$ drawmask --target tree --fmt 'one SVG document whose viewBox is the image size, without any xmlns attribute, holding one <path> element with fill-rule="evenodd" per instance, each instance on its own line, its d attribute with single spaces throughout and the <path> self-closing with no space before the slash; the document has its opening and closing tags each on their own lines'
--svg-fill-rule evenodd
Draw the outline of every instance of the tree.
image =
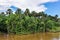
<svg viewBox="0 0 60 40">
<path fill-rule="evenodd" d="M 12 14 L 14 12 L 10 9 L 9 8 L 6 12 L 6 14 Z"/>
<path fill-rule="evenodd" d="M 36 17 L 36 14 L 38 14 L 34 11 L 31 12 L 32 16 Z"/>
<path fill-rule="evenodd" d="M 26 9 L 24 13 L 25 15 L 29 15 L 30 13 L 29 9 Z"/>
<path fill-rule="evenodd" d="M 55 15 L 56 19 L 58 16 L 59 15 Z"/>
<path fill-rule="evenodd" d="M 15 13 L 17 14 L 21 14 L 22 13 L 21 9 L 18 8 Z"/>
<path fill-rule="evenodd" d="M 1 14 L 4 14 L 4 12 L 1 12 Z"/>
<path fill-rule="evenodd" d="M 55 21 L 58 21 L 57 17 L 59 16 L 57 15 L 55 15 Z"/>
<path fill-rule="evenodd" d="M 7 33 L 7 27 L 5 22 L 6 20 L 6 16 L 0 14 L 0 32 L 5 33 Z"/>
<path fill-rule="evenodd" d="M 1 12 L 1 15 L 5 15 L 5 13 L 3 12 Z"/>
<path fill-rule="evenodd" d="M 26 9 L 24 13 L 26 14 L 22 14 L 21 9 L 17 9 L 15 13 L 17 13 L 15 14 L 12 14 L 12 10 L 10 9 L 9 10 L 8 8 L 7 13 L 11 15 L 5 16 L 3 11 L 0 15 L 0 32 L 8 33 L 9 35 L 9 33 L 18 34 L 27 34 L 39 32 L 52 32 L 50 31 L 55 32 L 57 32 L 55 31 L 59 28 L 57 27 L 60 27 L 60 18 L 58 18 L 58 15 L 53 16 L 45 14 L 44 12 L 40 12 L 38 13 L 34 11 L 33 11 L 30 13 L 29 9 Z M 36 18 L 40 16 L 41 16 L 41 18 Z M 19 15 L 15 15 L 17 14 L 18 14 Z M 58 21 L 57 22 L 57 20 L 58 20 Z M 59 31 L 60 31 L 60 30 L 59 29 Z"/>
</svg>

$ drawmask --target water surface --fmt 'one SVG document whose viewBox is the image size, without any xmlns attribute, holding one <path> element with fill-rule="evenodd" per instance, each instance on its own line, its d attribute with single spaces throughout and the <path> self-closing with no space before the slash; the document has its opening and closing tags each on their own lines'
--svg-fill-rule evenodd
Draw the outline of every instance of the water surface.
<svg viewBox="0 0 60 40">
<path fill-rule="evenodd" d="M 6 35 L 4 34 L 5 35 L 0 35 L 0 40 L 60 40 L 60 33 L 37 33 L 35 34 L 23 35 Z"/>
</svg>

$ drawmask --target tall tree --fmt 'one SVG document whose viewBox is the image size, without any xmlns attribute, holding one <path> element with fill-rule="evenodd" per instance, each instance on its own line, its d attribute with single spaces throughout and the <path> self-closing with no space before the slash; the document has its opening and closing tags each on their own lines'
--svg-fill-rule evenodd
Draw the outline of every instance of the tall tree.
<svg viewBox="0 0 60 40">
<path fill-rule="evenodd" d="M 58 21 L 58 18 L 57 20 L 58 15 L 55 15 L 55 20 Z"/>
<path fill-rule="evenodd" d="M 55 15 L 55 18 L 59 17 L 57 16 L 59 15 Z"/>
<path fill-rule="evenodd" d="M 15 13 L 17 14 L 21 14 L 22 10 L 21 12 L 21 9 L 18 8 Z"/>
<path fill-rule="evenodd" d="M 29 15 L 30 13 L 29 9 L 26 9 L 24 13 L 25 15 Z"/>
<path fill-rule="evenodd" d="M 6 12 L 6 14 L 12 14 L 14 12 L 10 9 L 9 8 Z"/>
<path fill-rule="evenodd" d="M 32 16 L 35 16 L 35 18 L 37 13 L 34 11 L 31 12 Z"/>
</svg>

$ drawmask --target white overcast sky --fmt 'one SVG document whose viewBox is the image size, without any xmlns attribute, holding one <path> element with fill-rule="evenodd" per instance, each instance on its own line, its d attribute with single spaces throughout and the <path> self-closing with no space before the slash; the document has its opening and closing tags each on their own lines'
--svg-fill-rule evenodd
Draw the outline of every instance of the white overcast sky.
<svg viewBox="0 0 60 40">
<path fill-rule="evenodd" d="M 19 8 L 23 10 L 23 11 L 27 8 L 31 10 L 29 11 L 34 11 L 38 12 L 47 10 L 48 8 L 47 9 L 43 3 L 51 2 L 55 2 L 59 0 L 0 0 L 0 10 L 6 10 L 12 6 L 18 7 Z M 37 5 L 42 4 L 39 6 Z"/>
</svg>

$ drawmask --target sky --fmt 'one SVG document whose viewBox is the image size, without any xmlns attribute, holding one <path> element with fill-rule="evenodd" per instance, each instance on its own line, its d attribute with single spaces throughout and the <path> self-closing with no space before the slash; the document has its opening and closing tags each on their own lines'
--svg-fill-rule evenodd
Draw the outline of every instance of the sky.
<svg viewBox="0 0 60 40">
<path fill-rule="evenodd" d="M 57 14 L 60 18 L 60 0 L 0 0 L 0 12 L 5 11 L 10 8 L 14 11 L 18 8 L 22 9 L 24 12 L 26 8 L 30 9 L 30 13 L 32 11 L 40 12 L 43 11 L 49 15 L 52 15 L 53 16 Z"/>
</svg>

